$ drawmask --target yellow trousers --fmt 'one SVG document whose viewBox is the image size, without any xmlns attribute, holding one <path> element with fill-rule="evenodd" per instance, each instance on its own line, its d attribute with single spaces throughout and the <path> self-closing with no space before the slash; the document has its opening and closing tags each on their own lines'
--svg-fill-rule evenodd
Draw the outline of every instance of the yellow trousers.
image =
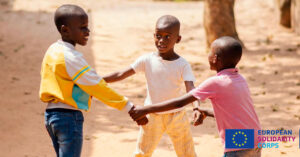
<svg viewBox="0 0 300 157">
<path fill-rule="evenodd" d="M 151 157 L 154 150 L 158 144 L 164 132 L 166 132 L 170 138 L 173 144 L 175 150 L 178 157 L 197 157 L 194 148 L 194 144 L 191 133 L 190 129 L 190 125 L 188 119 L 184 110 L 179 112 L 164 114 L 150 114 L 148 118 L 149 121 L 148 124 L 140 127 L 140 130 L 137 143 L 137 148 L 135 153 L 135 157 Z"/>
</svg>

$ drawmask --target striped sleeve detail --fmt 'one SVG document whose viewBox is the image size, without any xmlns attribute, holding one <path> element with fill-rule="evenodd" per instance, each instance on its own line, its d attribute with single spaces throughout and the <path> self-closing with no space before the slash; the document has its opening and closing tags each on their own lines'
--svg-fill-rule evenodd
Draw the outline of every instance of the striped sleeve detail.
<svg viewBox="0 0 300 157">
<path fill-rule="evenodd" d="M 91 70 L 90 66 L 88 65 L 86 65 L 73 75 L 72 80 L 75 82 L 85 73 Z"/>
</svg>

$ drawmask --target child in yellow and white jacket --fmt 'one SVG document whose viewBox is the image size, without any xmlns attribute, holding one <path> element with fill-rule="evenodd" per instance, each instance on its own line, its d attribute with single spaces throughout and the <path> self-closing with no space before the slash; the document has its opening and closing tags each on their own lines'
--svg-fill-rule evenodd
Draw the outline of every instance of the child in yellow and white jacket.
<svg viewBox="0 0 300 157">
<path fill-rule="evenodd" d="M 85 60 L 80 52 L 76 51 L 74 46 L 70 43 L 59 40 L 51 45 L 47 51 L 43 60 L 41 74 L 42 76 L 40 90 L 40 99 L 44 102 L 48 103 L 47 109 L 57 108 L 61 108 L 77 110 L 88 110 L 90 106 L 92 95 L 98 99 L 104 103 L 110 106 L 120 110 L 124 108 L 128 102 L 127 98 L 118 94 L 113 90 L 107 86 L 106 82 L 91 68 Z"/>
<path fill-rule="evenodd" d="M 89 36 L 88 21 L 88 17 L 83 9 L 75 5 L 63 5 L 56 10 L 55 15 L 55 23 L 58 30 L 61 35 L 61 39 L 56 42 L 49 47 L 44 57 L 41 70 L 40 99 L 48 105 L 45 112 L 45 125 L 50 137 L 51 137 L 57 157 L 80 157 L 82 145 L 82 138 L 83 116 L 81 110 L 85 111 L 89 110 L 91 102 L 91 98 L 95 97 L 105 104 L 120 110 L 126 108 L 128 112 L 134 108 L 133 104 L 125 97 L 120 95 L 110 88 L 106 83 L 88 64 L 81 53 L 75 50 L 75 44 L 86 45 Z M 137 123 L 141 125 L 148 122 L 147 117 Z"/>
</svg>

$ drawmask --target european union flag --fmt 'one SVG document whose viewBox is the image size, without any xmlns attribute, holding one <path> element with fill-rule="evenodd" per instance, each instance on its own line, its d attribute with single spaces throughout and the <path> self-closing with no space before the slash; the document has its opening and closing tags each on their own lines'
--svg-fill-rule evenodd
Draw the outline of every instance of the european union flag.
<svg viewBox="0 0 300 157">
<path fill-rule="evenodd" d="M 229 149 L 233 148 L 234 149 L 239 148 L 244 149 L 254 148 L 254 129 L 225 129 L 225 148 Z"/>
</svg>

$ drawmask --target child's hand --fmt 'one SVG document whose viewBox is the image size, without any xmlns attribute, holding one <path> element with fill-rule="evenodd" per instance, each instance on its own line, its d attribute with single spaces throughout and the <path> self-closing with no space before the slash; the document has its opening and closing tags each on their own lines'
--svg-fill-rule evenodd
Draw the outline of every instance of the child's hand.
<svg viewBox="0 0 300 157">
<path fill-rule="evenodd" d="M 142 107 L 133 107 L 129 112 L 130 115 L 132 119 L 136 121 L 141 119 L 146 116 L 147 113 L 144 111 Z"/>
<path fill-rule="evenodd" d="M 206 118 L 207 114 L 206 116 L 205 112 L 201 111 L 198 109 L 194 109 L 193 114 L 194 119 L 193 120 L 193 125 L 196 126 L 197 126 L 203 123 L 203 120 Z"/>
<path fill-rule="evenodd" d="M 130 115 L 133 120 L 137 122 L 138 125 L 144 125 L 148 123 L 148 120 L 146 116 L 147 113 L 142 110 L 142 108 L 137 107 L 133 106 L 129 112 Z"/>
<path fill-rule="evenodd" d="M 137 124 L 140 125 L 146 125 L 148 122 L 148 120 L 146 116 L 144 117 L 143 118 L 136 121 Z"/>
<path fill-rule="evenodd" d="M 201 113 L 205 114 L 207 116 L 215 118 L 214 117 L 214 113 L 212 109 L 205 109 L 201 108 L 199 109 Z"/>
</svg>

